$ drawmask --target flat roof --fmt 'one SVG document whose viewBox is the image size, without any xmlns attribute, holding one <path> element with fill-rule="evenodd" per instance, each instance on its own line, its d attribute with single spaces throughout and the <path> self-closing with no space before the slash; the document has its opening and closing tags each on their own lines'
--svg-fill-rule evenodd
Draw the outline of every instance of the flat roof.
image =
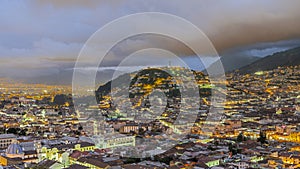
<svg viewBox="0 0 300 169">
<path fill-rule="evenodd" d="M 17 138 L 16 135 L 12 134 L 0 134 L 0 139 L 4 139 L 13 138 Z"/>
</svg>

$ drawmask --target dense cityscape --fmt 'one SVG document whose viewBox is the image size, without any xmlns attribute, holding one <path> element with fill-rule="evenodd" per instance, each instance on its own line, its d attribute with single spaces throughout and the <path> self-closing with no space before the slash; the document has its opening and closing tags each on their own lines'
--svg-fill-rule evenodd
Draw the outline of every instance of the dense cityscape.
<svg viewBox="0 0 300 169">
<path fill-rule="evenodd" d="M 300 0 L 172 0 L 166 1 L 156 0 L 0 0 L 0 169 L 300 169 Z"/>
<path fill-rule="evenodd" d="M 99 126 L 95 126 L 95 121 L 81 117 L 79 113 L 75 111 L 72 102 L 70 86 L 57 86 L 16 83 L 10 83 L 3 79 L 1 81 L 1 132 L 0 139 L 1 153 L 0 162 L 3 167 L 28 168 L 277 168 L 298 168 L 300 164 L 300 136 L 299 123 L 300 109 L 299 105 L 300 87 L 299 81 L 300 73 L 300 66 L 288 66 L 266 71 L 260 71 L 249 74 L 241 74 L 237 71 L 226 75 L 227 99 L 224 105 L 224 115 L 220 122 L 210 121 L 206 118 L 209 113 L 210 99 L 209 89 L 213 87 L 209 83 L 207 75 L 198 72 L 194 73 L 201 76 L 198 80 L 199 89 L 205 89 L 203 97 L 199 100 L 200 104 L 198 117 L 190 133 L 169 149 L 165 150 L 161 149 L 160 153 L 152 154 L 148 150 L 148 156 L 133 159 L 117 149 L 136 146 L 136 139 L 141 138 L 153 137 L 157 139 L 167 133 L 169 128 L 174 128 L 172 119 L 176 110 L 175 102 L 168 104 L 160 116 L 165 118 L 156 119 L 148 123 L 139 123 L 126 116 L 123 112 L 119 111 L 111 101 L 109 95 L 103 97 L 98 105 L 87 105 L 83 108 L 85 112 L 93 112 L 99 108 L 105 118 L 105 131 L 112 136 L 107 136 L 99 143 L 89 137 L 97 132 L 104 132 L 97 130 Z M 171 83 L 167 76 L 160 76 L 159 81 L 152 82 L 152 86 L 148 84 L 139 85 L 139 90 L 131 90 L 144 96 L 155 87 Z M 134 108 L 149 109 L 146 103 L 142 103 L 136 99 Z M 200 129 L 204 123 L 209 129 L 204 132 Z M 142 78 L 151 78 L 149 71 Z M 176 99 L 176 94 L 168 96 Z M 180 70 L 176 67 L 171 70 Z"/>
</svg>

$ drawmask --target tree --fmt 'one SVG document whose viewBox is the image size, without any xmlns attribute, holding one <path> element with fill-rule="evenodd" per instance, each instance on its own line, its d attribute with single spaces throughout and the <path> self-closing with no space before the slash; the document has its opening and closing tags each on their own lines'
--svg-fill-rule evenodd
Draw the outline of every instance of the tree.
<svg viewBox="0 0 300 169">
<path fill-rule="evenodd" d="M 231 143 L 229 143 L 228 148 L 230 153 L 231 151 L 232 155 L 234 155 L 238 153 L 238 148 L 237 150 L 236 146 Z"/>
<path fill-rule="evenodd" d="M 74 134 L 79 136 L 81 133 L 80 131 L 76 130 L 72 132 L 74 133 Z"/>
<path fill-rule="evenodd" d="M 219 144 L 219 140 L 215 140 L 214 143 L 215 146 L 218 146 Z"/>
<path fill-rule="evenodd" d="M 14 134 L 18 134 L 18 129 L 16 128 L 9 128 L 7 131 L 7 133 Z"/>
<path fill-rule="evenodd" d="M 145 131 L 141 126 L 138 130 L 138 134 L 141 135 L 142 135 L 146 132 Z"/>
<path fill-rule="evenodd" d="M 60 95 L 57 95 L 54 97 L 53 104 L 56 105 L 60 106 L 65 104 L 67 102 L 71 103 L 72 99 L 70 95 L 58 94 Z"/>
<path fill-rule="evenodd" d="M 229 152 L 233 153 L 233 149 L 234 151 L 232 143 L 229 143 L 228 147 L 229 151 Z"/>
<path fill-rule="evenodd" d="M 0 129 L 0 133 L 3 134 L 5 133 L 6 129 L 5 127 L 1 128 Z"/>
<path fill-rule="evenodd" d="M 262 144 L 267 143 L 266 138 L 266 134 L 262 131 L 260 131 L 260 137 L 256 140 L 258 141 Z"/>
<path fill-rule="evenodd" d="M 244 139 L 244 137 L 242 133 L 238 133 L 240 134 L 237 136 L 237 142 L 242 142 Z"/>
<path fill-rule="evenodd" d="M 27 129 L 23 129 L 19 131 L 19 135 L 22 136 L 26 136 L 26 132 L 29 131 Z"/>
<path fill-rule="evenodd" d="M 170 163 L 173 159 L 172 157 L 168 156 L 163 158 L 158 159 L 158 161 L 166 164 L 169 165 Z"/>
</svg>

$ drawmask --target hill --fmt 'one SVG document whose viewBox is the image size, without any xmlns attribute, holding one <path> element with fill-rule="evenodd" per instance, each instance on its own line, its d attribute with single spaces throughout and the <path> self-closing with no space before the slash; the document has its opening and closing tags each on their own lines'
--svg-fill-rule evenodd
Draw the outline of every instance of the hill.
<svg viewBox="0 0 300 169">
<path fill-rule="evenodd" d="M 221 57 L 221 61 L 223 65 L 225 72 L 227 72 L 235 70 L 250 64 L 260 59 L 260 57 L 250 56 L 224 56 L 226 57 Z"/>
<path fill-rule="evenodd" d="M 295 48 L 291 49 L 285 51 L 279 52 L 269 56 L 267 56 L 250 64 L 239 69 L 240 74 L 253 73 L 258 71 L 262 71 L 275 69 L 280 66 L 293 66 L 300 65 L 300 47 Z"/>
<path fill-rule="evenodd" d="M 132 98 L 148 95 L 147 94 L 151 93 L 153 88 L 161 89 L 164 91 L 168 90 L 168 92 L 165 92 L 166 96 L 173 98 L 179 97 L 178 91 L 178 85 L 174 81 L 173 76 L 179 76 L 186 71 L 189 72 L 191 71 L 189 69 L 181 68 L 177 68 L 175 67 L 168 70 L 173 73 L 171 75 L 159 68 L 149 68 L 141 70 L 138 72 L 126 73 L 120 76 L 115 79 L 110 81 L 103 85 L 99 86 L 95 94 L 98 102 L 107 99 L 105 96 L 109 95 L 111 91 L 116 89 L 111 89 L 116 87 L 122 90 L 129 90 L 129 97 Z M 192 71 L 194 75 L 196 81 L 199 81 L 199 86 L 201 82 L 202 88 L 199 87 L 199 94 L 203 96 L 210 95 L 210 89 L 204 84 L 209 84 L 209 80 L 204 77 L 206 76 L 202 72 Z"/>
<path fill-rule="evenodd" d="M 226 72 L 230 72 L 245 66 L 250 64 L 260 59 L 260 57 L 251 56 L 235 54 L 229 53 L 225 53 L 220 59 L 223 65 L 225 73 Z M 217 65 L 217 63 L 213 63 L 210 67 Z"/>
</svg>

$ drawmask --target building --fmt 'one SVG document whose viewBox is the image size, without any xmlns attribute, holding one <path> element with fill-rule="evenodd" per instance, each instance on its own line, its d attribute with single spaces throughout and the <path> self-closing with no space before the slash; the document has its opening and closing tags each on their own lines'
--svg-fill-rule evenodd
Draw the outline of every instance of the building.
<svg viewBox="0 0 300 169">
<path fill-rule="evenodd" d="M 38 161 L 38 155 L 36 150 L 32 150 L 24 151 L 22 146 L 17 142 L 15 142 L 10 145 L 9 145 L 5 151 L 0 157 L 0 164 L 3 166 L 14 165 L 24 163 L 37 163 Z"/>
<path fill-rule="evenodd" d="M 36 167 L 37 168 L 41 168 L 56 169 L 62 169 L 63 167 L 63 165 L 55 161 L 51 160 L 44 160 L 40 162 L 39 162 Z"/>
<path fill-rule="evenodd" d="M 63 158 L 64 154 L 64 152 L 68 151 L 77 150 L 82 152 L 85 151 L 93 151 L 95 148 L 95 144 L 90 143 L 86 142 L 81 142 L 79 143 L 69 144 L 53 146 L 54 147 L 49 148 L 45 146 L 40 149 L 39 152 L 39 159 L 41 160 L 45 159 L 65 161 Z"/>
<path fill-rule="evenodd" d="M 3 166 L 17 165 L 21 165 L 23 163 L 21 158 L 11 158 L 4 156 L 1 155 L 0 158 L 0 165 Z"/>
<path fill-rule="evenodd" d="M 139 129 L 139 125 L 134 123 L 132 124 L 127 124 L 121 127 L 120 129 L 120 133 L 128 133 L 133 132 L 138 133 Z"/>
<path fill-rule="evenodd" d="M 105 149 L 108 148 L 112 148 L 128 146 L 135 146 L 135 136 L 130 136 L 114 133 L 112 134 L 107 134 L 104 136 L 95 136 L 94 135 L 93 140 L 95 143 L 97 148 Z"/>
<path fill-rule="evenodd" d="M 11 144 L 7 147 L 5 154 L 6 157 L 13 158 L 18 158 L 16 157 L 22 158 L 24 157 L 24 153 L 22 147 L 16 142 L 15 142 Z"/>
<path fill-rule="evenodd" d="M 18 141 L 17 140 L 16 138 L 18 138 L 13 134 L 1 134 L 0 137 L 0 149 L 4 149 L 8 147 L 8 146 L 14 142 Z"/>
<path fill-rule="evenodd" d="M 91 169 L 106 169 L 110 168 L 109 164 L 106 163 L 101 161 L 101 160 L 96 157 L 83 157 L 79 159 L 75 162 L 80 165 L 85 166 Z"/>
</svg>

